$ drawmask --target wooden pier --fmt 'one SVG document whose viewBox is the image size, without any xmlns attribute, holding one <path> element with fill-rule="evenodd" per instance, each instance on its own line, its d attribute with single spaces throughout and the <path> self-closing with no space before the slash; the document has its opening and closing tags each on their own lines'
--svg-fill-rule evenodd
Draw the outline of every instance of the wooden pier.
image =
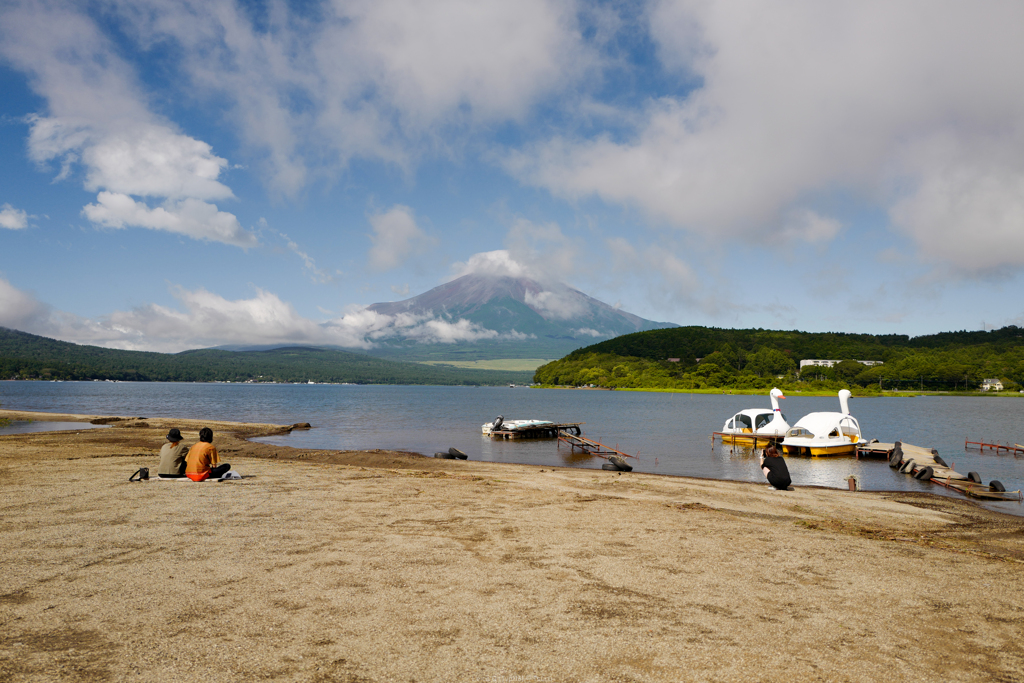
<svg viewBox="0 0 1024 683">
<path fill-rule="evenodd" d="M 978 450 L 983 450 L 987 448 L 995 450 L 997 454 L 1001 451 L 1006 451 L 1012 453 L 1016 456 L 1019 454 L 1024 456 L 1024 446 L 1019 444 L 1007 445 L 982 442 L 984 441 L 974 442 L 970 441 L 965 438 L 965 449 L 972 447 Z"/>
<path fill-rule="evenodd" d="M 993 480 L 987 486 L 983 483 L 979 474 L 971 471 L 966 476 L 954 470 L 955 463 L 946 464 L 938 455 L 935 449 L 927 449 L 896 441 L 888 459 L 890 467 L 921 480 L 925 479 L 971 497 L 989 500 L 1008 501 L 1024 501 L 1021 491 L 1006 491 L 1000 482 Z"/>
<path fill-rule="evenodd" d="M 535 438 L 559 438 L 563 433 L 579 435 L 582 433 L 579 426 L 586 423 L 550 423 L 520 427 L 514 430 L 493 430 L 486 435 L 495 438 L 514 439 Z"/>
<path fill-rule="evenodd" d="M 559 433 L 558 437 L 559 443 L 567 443 L 574 452 L 577 448 L 582 452 L 588 455 L 592 455 L 604 458 L 608 458 L 612 456 L 616 456 L 632 458 L 637 458 L 637 456 L 627 454 L 616 449 L 607 446 L 597 441 L 584 437 L 579 434 Z"/>
</svg>

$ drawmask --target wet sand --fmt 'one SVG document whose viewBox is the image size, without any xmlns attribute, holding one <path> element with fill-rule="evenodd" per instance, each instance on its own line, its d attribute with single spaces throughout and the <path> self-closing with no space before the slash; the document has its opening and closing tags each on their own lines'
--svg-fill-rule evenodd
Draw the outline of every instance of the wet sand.
<svg viewBox="0 0 1024 683">
<path fill-rule="evenodd" d="M 158 419 L 121 419 L 107 429 L 0 436 L 0 557 L 0 681 L 503 681 L 1024 681 L 1024 520 L 986 511 L 969 501 L 923 494 L 852 492 L 813 488 L 776 493 L 766 485 L 575 469 L 442 460 L 389 451 L 344 452 L 299 450 L 245 441 L 288 427 Z M 222 457 L 247 478 L 231 482 L 127 482 L 138 466 L 157 467 L 157 453 L 170 426 L 180 427 L 188 444 L 208 424 Z M 42 415 L 0 411 L 0 417 L 44 419 Z M 87 421 L 93 416 L 46 415 L 45 419 Z"/>
</svg>

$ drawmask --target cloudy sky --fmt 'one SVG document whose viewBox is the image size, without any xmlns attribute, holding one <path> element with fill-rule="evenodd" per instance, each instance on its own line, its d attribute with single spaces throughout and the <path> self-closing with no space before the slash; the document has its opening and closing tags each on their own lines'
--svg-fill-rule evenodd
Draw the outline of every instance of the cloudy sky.
<svg viewBox="0 0 1024 683">
<path fill-rule="evenodd" d="M 348 0 L 291 2 L 222 0 L 4 0 L 0 13 L 0 325 L 86 344 L 170 351 L 226 343 L 312 342 L 363 345 L 395 323 L 362 309 L 366 304 L 408 298 L 472 269 L 540 274 L 649 319 L 712 326 L 912 334 L 1024 324 L 1024 40 L 1024 3 L 988 2 L 775 0 L 771 2 L 483 0 Z M 472 338 L 487 331 L 435 327 L 438 339 Z"/>
</svg>

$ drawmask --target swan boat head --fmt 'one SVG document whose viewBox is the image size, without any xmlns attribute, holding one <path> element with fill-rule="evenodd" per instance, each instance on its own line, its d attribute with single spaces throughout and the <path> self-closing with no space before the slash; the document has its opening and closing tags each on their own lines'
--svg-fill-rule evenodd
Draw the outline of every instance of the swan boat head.
<svg viewBox="0 0 1024 683">
<path fill-rule="evenodd" d="M 786 398 L 781 390 L 774 388 L 769 393 L 772 409 L 748 409 L 740 411 L 727 421 L 724 426 L 722 432 L 728 434 L 751 434 L 769 436 L 782 436 L 788 431 L 790 427 L 779 406 L 778 400 Z"/>
</svg>

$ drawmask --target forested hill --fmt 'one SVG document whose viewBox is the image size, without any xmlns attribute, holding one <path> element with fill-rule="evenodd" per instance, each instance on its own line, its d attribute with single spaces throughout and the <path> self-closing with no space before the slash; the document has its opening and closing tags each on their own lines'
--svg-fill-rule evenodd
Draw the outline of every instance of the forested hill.
<svg viewBox="0 0 1024 683">
<path fill-rule="evenodd" d="M 204 381 L 319 382 L 373 384 L 491 385 L 530 382 L 531 373 L 464 369 L 385 360 L 350 352 L 310 347 L 288 347 L 269 350 L 236 352 L 210 349 L 187 351 L 175 354 L 119 350 L 73 344 L 0 327 L 0 379 L 33 379 L 149 381 Z"/>
<path fill-rule="evenodd" d="M 758 388 L 764 383 L 823 381 L 823 389 L 846 385 L 866 387 L 876 383 L 879 388 L 976 389 L 984 378 L 1001 378 L 1007 388 L 1024 384 L 1024 330 L 1011 325 L 996 331 L 950 332 L 912 338 L 905 335 L 880 335 L 692 327 L 667 329 L 629 334 L 575 351 L 564 358 L 539 368 L 534 380 L 544 384 L 685 388 L 738 387 Z M 800 375 L 798 368 L 800 359 L 824 359 L 846 361 L 833 368 L 811 368 Z M 853 361 L 879 361 L 883 364 L 871 367 Z"/>
<path fill-rule="evenodd" d="M 993 331 L 972 331 L 950 332 L 912 338 L 905 335 L 879 335 L 836 333 L 815 333 L 753 329 L 724 329 L 693 326 L 628 334 L 574 351 L 567 359 L 590 353 L 604 353 L 660 360 L 672 357 L 687 365 L 696 365 L 696 359 L 708 356 L 727 343 L 738 350 L 753 351 L 765 345 L 783 352 L 798 361 L 802 359 L 831 359 L 888 360 L 910 349 L 946 349 L 971 346 L 1016 347 L 1024 345 L 1024 330 L 1011 326 Z"/>
</svg>

